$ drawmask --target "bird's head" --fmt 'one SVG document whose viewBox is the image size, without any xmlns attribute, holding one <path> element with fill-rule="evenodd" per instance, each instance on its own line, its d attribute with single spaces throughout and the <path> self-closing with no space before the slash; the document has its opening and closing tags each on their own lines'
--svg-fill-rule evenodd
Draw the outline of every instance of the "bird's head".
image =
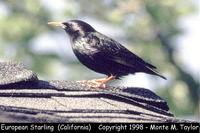
<svg viewBox="0 0 200 133">
<path fill-rule="evenodd" d="M 84 36 L 86 33 L 91 32 L 95 32 L 95 29 L 91 26 L 85 22 L 84 22 L 80 20 L 69 20 L 71 21 L 63 22 L 49 22 L 48 24 L 50 25 L 62 27 L 67 33 L 70 37 Z"/>
</svg>

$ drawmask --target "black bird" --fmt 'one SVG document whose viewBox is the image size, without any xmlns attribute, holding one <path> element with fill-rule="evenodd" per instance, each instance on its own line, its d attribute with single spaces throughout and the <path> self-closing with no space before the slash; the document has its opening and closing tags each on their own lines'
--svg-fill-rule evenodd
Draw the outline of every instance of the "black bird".
<svg viewBox="0 0 200 133">
<path fill-rule="evenodd" d="M 105 87 L 106 83 L 114 79 L 118 79 L 123 76 L 130 74 L 135 74 L 133 73 L 141 72 L 158 76 L 164 79 L 166 79 L 166 78 L 155 71 L 156 67 L 146 62 L 142 59 L 127 49 L 118 42 L 100 33 L 87 23 L 80 20 L 69 20 L 71 21 L 63 22 L 49 22 L 48 24 L 62 27 L 70 37 L 71 44 L 73 51 L 80 62 L 89 68 L 96 72 L 104 74 L 108 76 L 107 78 L 90 80 L 81 82 L 88 82 L 93 83 L 94 87 Z"/>
</svg>

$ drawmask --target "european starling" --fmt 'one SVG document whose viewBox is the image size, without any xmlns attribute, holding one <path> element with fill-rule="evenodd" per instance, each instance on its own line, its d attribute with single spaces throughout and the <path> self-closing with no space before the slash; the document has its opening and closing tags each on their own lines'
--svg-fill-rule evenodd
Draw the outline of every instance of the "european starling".
<svg viewBox="0 0 200 133">
<path fill-rule="evenodd" d="M 156 67 L 146 62 L 142 59 L 127 49 L 118 42 L 100 33 L 87 23 L 80 20 L 69 20 L 71 21 L 63 22 L 49 22 L 48 24 L 56 26 L 59 26 L 63 28 L 69 36 L 71 43 L 72 48 L 74 53 L 81 63 L 96 72 L 104 74 L 108 76 L 108 77 L 102 79 L 98 79 L 83 81 L 81 83 L 88 82 L 93 84 L 93 87 L 100 87 L 105 88 L 107 82 L 112 81 L 110 80 L 118 79 L 123 76 L 130 74 L 135 74 L 133 73 L 141 72 L 158 76 L 164 79 L 166 79 L 166 78 L 155 71 Z"/>
</svg>

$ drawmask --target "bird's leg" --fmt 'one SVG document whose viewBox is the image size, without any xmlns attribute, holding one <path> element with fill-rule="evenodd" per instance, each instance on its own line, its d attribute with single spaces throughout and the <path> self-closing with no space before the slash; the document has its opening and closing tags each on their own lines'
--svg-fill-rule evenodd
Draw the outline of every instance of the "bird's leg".
<svg viewBox="0 0 200 133">
<path fill-rule="evenodd" d="M 93 79 L 92 81 L 100 83 L 104 83 L 104 84 L 110 81 L 115 79 L 117 77 L 112 75 L 110 76 L 109 76 L 105 78 L 97 79 Z"/>
<path fill-rule="evenodd" d="M 90 87 L 95 88 L 101 88 L 105 89 L 106 87 L 106 83 L 108 83 L 108 82 L 113 80 L 116 79 L 116 76 L 111 75 L 111 76 L 105 78 L 97 79 L 90 80 L 76 81 L 79 83 L 84 84 L 88 84 Z"/>
<path fill-rule="evenodd" d="M 110 76 L 105 78 L 97 79 L 89 80 L 89 83 L 93 84 L 91 86 L 91 87 L 96 88 L 100 88 L 105 89 L 106 87 L 106 83 L 107 83 L 115 79 L 117 77 L 112 75 Z"/>
</svg>

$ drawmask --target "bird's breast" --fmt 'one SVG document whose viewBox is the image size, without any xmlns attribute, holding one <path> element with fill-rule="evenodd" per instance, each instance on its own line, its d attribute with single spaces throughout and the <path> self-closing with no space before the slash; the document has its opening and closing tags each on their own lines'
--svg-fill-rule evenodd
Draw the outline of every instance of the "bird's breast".
<svg viewBox="0 0 200 133">
<path fill-rule="evenodd" d="M 97 49 L 90 44 L 87 39 L 84 38 L 78 39 L 72 43 L 72 48 L 76 55 L 77 52 L 81 54 L 88 55 L 95 54 L 93 53 L 97 52 Z"/>
</svg>

